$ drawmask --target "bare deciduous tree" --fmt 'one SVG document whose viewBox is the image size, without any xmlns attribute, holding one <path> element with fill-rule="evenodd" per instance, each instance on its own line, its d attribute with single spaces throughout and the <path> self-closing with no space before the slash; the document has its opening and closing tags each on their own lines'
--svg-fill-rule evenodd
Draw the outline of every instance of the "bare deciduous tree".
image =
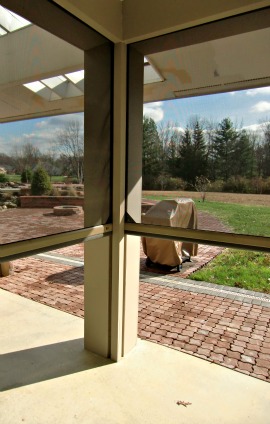
<svg viewBox="0 0 270 424">
<path fill-rule="evenodd" d="M 39 162 L 41 155 L 41 154 L 40 150 L 31 143 L 27 141 L 27 143 L 22 144 L 22 146 L 15 146 L 12 151 L 11 155 L 15 164 L 16 170 L 19 174 L 20 173 L 27 167 L 31 169 L 35 168 Z"/>
<path fill-rule="evenodd" d="M 83 183 L 83 177 L 84 169 L 83 165 L 84 153 L 84 147 L 82 130 L 81 126 L 79 122 L 75 120 L 70 120 L 72 121 L 67 122 L 64 128 L 58 132 L 57 137 L 58 144 L 61 156 L 63 156 L 68 162 L 71 175 L 75 175 L 79 183 Z"/>
</svg>

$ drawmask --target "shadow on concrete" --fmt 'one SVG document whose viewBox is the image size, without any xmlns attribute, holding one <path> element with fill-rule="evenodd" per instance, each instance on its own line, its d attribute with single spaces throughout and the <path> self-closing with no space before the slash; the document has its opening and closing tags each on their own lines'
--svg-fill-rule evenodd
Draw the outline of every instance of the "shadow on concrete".
<svg viewBox="0 0 270 424">
<path fill-rule="evenodd" d="M 0 391 L 5 391 L 51 379 L 57 378 L 111 364 L 111 360 L 104 358 L 84 350 L 83 338 L 71 340 L 54 344 L 37 347 L 20 351 L 12 352 L 1 355 L 0 368 Z"/>
</svg>

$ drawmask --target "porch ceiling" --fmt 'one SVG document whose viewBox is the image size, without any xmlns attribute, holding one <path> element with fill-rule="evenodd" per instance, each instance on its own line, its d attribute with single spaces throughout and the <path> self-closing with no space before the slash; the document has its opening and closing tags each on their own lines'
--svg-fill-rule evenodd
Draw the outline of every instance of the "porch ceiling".
<svg viewBox="0 0 270 424">
<path fill-rule="evenodd" d="M 57 115 L 74 112 L 83 111 L 83 79 L 74 83 L 64 75 L 82 70 L 84 66 L 84 55 L 82 51 L 34 25 L 27 27 L 0 37 L 1 70 L 0 75 L 0 122 L 6 122 L 52 115 Z M 23 85 L 43 80 L 43 88 L 35 92 Z M 62 76 L 63 81 L 59 84 L 47 79 L 58 76 Z"/>
<path fill-rule="evenodd" d="M 270 85 L 270 28 L 255 31 L 196 44 L 152 54 L 146 57 L 160 75 L 162 81 L 144 85 L 144 98 L 145 102 L 185 97 L 252 88 Z"/>
<path fill-rule="evenodd" d="M 148 64 L 145 64 L 144 102 L 152 102 L 162 100 L 266 86 L 270 86 L 270 43 L 270 28 L 264 28 L 259 30 L 190 45 L 176 48 L 147 55 Z M 50 88 L 46 82 L 49 78 L 58 77 L 66 78 L 67 74 L 82 70 L 84 66 L 84 52 L 34 25 L 30 25 L 0 37 L 0 52 L 2 64 L 0 75 L 0 123 L 25 119 L 83 111 L 84 106 L 83 85 L 84 80 L 74 83 L 68 79 Z M 41 81 L 44 86 L 41 90 L 31 91 L 25 84 Z"/>
</svg>

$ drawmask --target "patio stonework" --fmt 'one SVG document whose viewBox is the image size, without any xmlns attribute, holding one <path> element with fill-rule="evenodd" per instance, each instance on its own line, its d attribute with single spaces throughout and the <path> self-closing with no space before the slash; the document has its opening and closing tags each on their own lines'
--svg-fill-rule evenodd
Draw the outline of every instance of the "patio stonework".
<svg viewBox="0 0 270 424">
<path fill-rule="evenodd" d="M 270 308 L 206 294 L 182 290 L 177 287 L 166 287 L 162 285 L 140 282 L 140 296 L 138 334 L 140 338 L 164 345 L 266 381 L 270 381 Z M 82 245 L 78 245 L 51 252 L 52 258 L 47 260 L 34 258 L 27 258 L 14 261 L 14 274 L 0 279 L 0 288 L 66 312 L 80 317 L 84 317 L 84 305 L 83 266 L 71 266 L 56 262 L 62 256 L 67 260 L 68 253 L 72 258 L 78 259 L 82 258 L 83 252 Z"/>
<path fill-rule="evenodd" d="M 198 256 L 194 257 L 190 263 L 185 263 L 181 272 L 165 271 L 158 268 L 147 268 L 145 264 L 145 256 L 141 248 L 141 272 L 138 334 L 140 338 L 164 345 L 266 381 L 270 381 L 270 307 L 263 306 L 259 300 L 250 301 L 236 300 L 225 293 L 206 293 L 196 287 L 182 288 L 179 280 L 188 282 L 187 277 L 193 272 L 205 265 L 224 249 L 218 247 L 199 245 Z M 38 256 L 13 261 L 13 275 L 0 278 L 0 288 L 57 309 L 80 317 L 84 316 L 83 258 L 84 253 L 83 243 L 49 252 Z M 16 241 L 83 227 L 83 215 L 64 216 L 56 217 L 45 209 L 18 209 L 0 213 L 0 226 L 2 221 L 3 227 L 1 243 Z M 205 229 L 225 231 L 229 230 L 215 218 L 202 214 L 199 218 L 200 226 Z"/>
</svg>

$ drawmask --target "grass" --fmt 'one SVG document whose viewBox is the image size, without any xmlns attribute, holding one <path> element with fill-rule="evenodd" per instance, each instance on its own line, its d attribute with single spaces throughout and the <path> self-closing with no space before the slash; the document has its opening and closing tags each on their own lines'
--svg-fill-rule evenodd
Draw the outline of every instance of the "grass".
<svg viewBox="0 0 270 424">
<path fill-rule="evenodd" d="M 244 288 L 248 290 L 270 293 L 270 254 L 266 253 L 231 249 L 227 249 L 200 270 L 192 274 L 189 278 L 193 280 L 202 281 L 228 286 Z M 198 210 L 209 213 L 215 216 L 232 229 L 235 233 L 244 234 L 258 235 L 270 237 L 270 206 L 257 206 L 253 204 L 227 203 L 227 199 L 233 200 L 231 196 L 221 193 L 220 196 L 220 201 L 208 201 L 202 202 L 198 198 L 194 200 Z M 148 194 L 143 197 L 152 200 L 162 200 L 179 196 L 170 196 L 167 194 Z M 249 202 L 249 196 L 242 196 L 243 201 Z"/>
<path fill-rule="evenodd" d="M 235 233 L 265 236 L 270 236 L 270 207 L 264 206 L 256 206 L 252 204 L 245 204 L 207 201 L 203 202 L 195 198 L 195 203 L 198 210 L 209 213 L 220 219 L 223 223 L 232 228 Z M 172 196 L 157 194 L 144 196 L 145 199 L 159 201 L 174 197 Z M 224 201 L 226 198 L 226 193 L 224 197 Z"/>
<path fill-rule="evenodd" d="M 7 176 L 10 182 L 20 183 L 21 181 L 21 175 L 15 174 L 7 174 Z M 58 182 L 60 183 L 65 181 L 65 177 L 63 176 L 52 176 L 51 178 L 51 182 L 54 183 L 54 182 Z"/>
<path fill-rule="evenodd" d="M 270 255 L 266 253 L 245 251 L 226 249 L 226 250 L 209 263 L 202 269 L 192 274 L 189 278 L 193 280 L 210 282 L 211 283 L 243 288 L 249 290 L 257 291 L 266 293 L 270 293 Z"/>
<path fill-rule="evenodd" d="M 65 177 L 63 176 L 51 176 L 50 179 L 52 183 L 61 183 L 65 181 Z"/>
<path fill-rule="evenodd" d="M 203 202 L 195 201 L 198 210 L 210 213 L 220 219 L 224 223 L 234 230 L 235 233 L 242 234 L 247 234 L 270 237 L 270 208 L 265 206 L 244 205 L 227 203 L 213 202 Z"/>
<path fill-rule="evenodd" d="M 20 183 L 21 181 L 21 175 L 13 174 L 8 174 L 5 176 L 7 176 L 10 182 Z"/>
</svg>

